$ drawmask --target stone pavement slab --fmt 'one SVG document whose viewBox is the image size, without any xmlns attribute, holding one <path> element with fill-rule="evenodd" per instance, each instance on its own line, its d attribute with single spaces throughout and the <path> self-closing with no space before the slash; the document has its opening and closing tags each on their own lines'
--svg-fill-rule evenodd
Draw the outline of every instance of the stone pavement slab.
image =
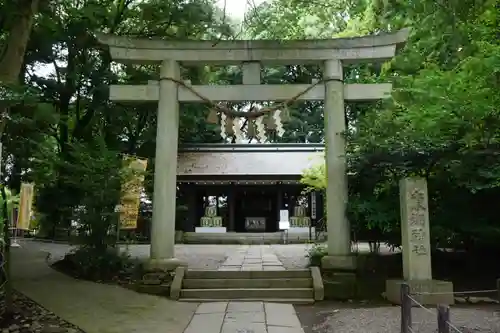
<svg viewBox="0 0 500 333">
<path fill-rule="evenodd" d="M 266 325 L 263 323 L 251 323 L 243 325 L 231 323 L 225 323 L 222 328 L 221 333 L 267 333 Z"/>
<path fill-rule="evenodd" d="M 264 312 L 264 303 L 262 302 L 229 302 L 227 309 L 227 312 L 231 313 L 236 312 Z"/>
<path fill-rule="evenodd" d="M 226 315 L 224 321 L 226 323 L 233 323 L 237 324 L 242 323 L 266 323 L 266 320 L 264 311 L 261 311 L 257 312 L 238 312 L 226 313 Z"/>
<path fill-rule="evenodd" d="M 227 302 L 210 302 L 208 303 L 204 303 L 200 304 L 196 310 L 196 314 L 217 313 L 226 313 L 227 306 Z"/>
<path fill-rule="evenodd" d="M 222 271 L 233 271 L 237 270 L 246 271 L 279 270 L 285 270 L 282 262 L 278 258 L 274 252 L 273 248 L 268 245 L 249 246 L 247 245 L 239 248 L 224 261 L 218 269 Z"/>
<path fill-rule="evenodd" d="M 203 314 L 195 314 L 191 320 L 188 326 L 183 333 L 210 333 L 214 332 L 220 333 L 225 317 L 225 313 L 205 313 Z M 168 329 L 164 332 L 169 332 Z"/>
<path fill-rule="evenodd" d="M 289 304 L 261 302 L 214 302 L 212 303 L 201 303 L 184 333 L 197 333 L 203 331 L 203 333 L 304 333 L 299 320 L 295 312 L 293 305 Z M 225 308 L 225 313 L 220 312 Z"/>
<path fill-rule="evenodd" d="M 297 316 L 293 305 L 289 304 L 267 303 L 265 305 L 266 319 L 266 323 L 270 326 L 287 327 L 291 327 L 300 328 L 301 326 L 300 322 Z"/>
</svg>

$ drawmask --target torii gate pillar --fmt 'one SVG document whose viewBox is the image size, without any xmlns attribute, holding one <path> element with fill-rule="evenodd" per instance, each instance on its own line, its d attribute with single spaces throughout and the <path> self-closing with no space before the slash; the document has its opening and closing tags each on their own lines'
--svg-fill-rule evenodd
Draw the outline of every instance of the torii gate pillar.
<svg viewBox="0 0 500 333">
<path fill-rule="evenodd" d="M 344 89 L 342 64 L 340 60 L 326 60 L 324 64 L 323 78 L 325 83 L 324 113 L 326 150 L 325 150 L 327 186 L 326 193 L 327 231 L 328 256 L 322 258 L 322 268 L 327 268 L 353 270 L 356 266 L 355 258 L 351 254 L 350 224 L 346 217 L 346 208 L 348 197 L 344 133 L 346 129 L 344 103 Z"/>
<path fill-rule="evenodd" d="M 176 202 L 176 184 L 179 117 L 178 84 L 166 78 L 180 79 L 180 70 L 179 63 L 174 60 L 165 60 L 161 62 L 160 75 L 156 141 L 153 203 L 150 256 L 149 269 L 173 269 L 182 264 L 179 260 L 174 257 L 175 237 Z"/>
</svg>

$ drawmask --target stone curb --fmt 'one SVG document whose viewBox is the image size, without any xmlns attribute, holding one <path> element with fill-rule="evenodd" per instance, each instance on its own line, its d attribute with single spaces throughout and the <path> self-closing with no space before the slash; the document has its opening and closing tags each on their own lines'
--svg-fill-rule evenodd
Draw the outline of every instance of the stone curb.
<svg viewBox="0 0 500 333">
<path fill-rule="evenodd" d="M 80 244 L 74 244 L 71 242 L 67 240 L 55 240 L 40 238 L 33 237 L 29 238 L 25 238 L 24 240 L 32 240 L 37 242 L 46 243 L 60 244 L 64 244 L 72 246 L 77 246 Z M 150 241 L 139 241 L 131 243 L 129 242 L 125 242 L 119 241 L 121 242 L 117 242 L 117 244 L 122 245 L 150 245 Z"/>
<path fill-rule="evenodd" d="M 178 300 L 180 298 L 180 294 L 182 287 L 182 283 L 185 273 L 186 267 L 182 266 L 178 266 L 175 271 L 175 275 L 170 287 L 170 298 L 174 300 Z"/>
<path fill-rule="evenodd" d="M 314 299 L 315 301 L 319 301 L 324 300 L 324 287 L 322 278 L 321 273 L 319 267 L 315 266 L 310 267 L 310 268 L 313 285 L 314 295 Z"/>
</svg>

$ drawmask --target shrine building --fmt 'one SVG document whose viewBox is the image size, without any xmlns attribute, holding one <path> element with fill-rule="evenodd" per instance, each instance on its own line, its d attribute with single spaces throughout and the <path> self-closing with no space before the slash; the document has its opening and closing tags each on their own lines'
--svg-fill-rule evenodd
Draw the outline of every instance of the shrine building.
<svg viewBox="0 0 500 333">
<path fill-rule="evenodd" d="M 179 149 L 177 171 L 177 179 L 179 195 L 184 198 L 185 214 L 179 214 L 181 227 L 188 237 L 195 238 L 203 234 L 214 237 L 227 233 L 279 233 L 280 211 L 287 210 L 290 224 L 289 233 L 308 235 L 314 231 L 315 224 L 323 219 L 323 199 L 320 193 L 304 193 L 305 186 L 300 181 L 304 170 L 324 163 L 324 144 L 198 144 L 191 146 L 184 146 Z"/>
</svg>

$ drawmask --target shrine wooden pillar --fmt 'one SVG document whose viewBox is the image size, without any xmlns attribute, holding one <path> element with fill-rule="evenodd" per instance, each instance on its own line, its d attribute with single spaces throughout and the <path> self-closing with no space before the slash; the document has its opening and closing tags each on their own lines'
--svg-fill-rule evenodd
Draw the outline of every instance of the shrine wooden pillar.
<svg viewBox="0 0 500 333">
<path fill-rule="evenodd" d="M 195 226 L 201 226 L 200 221 L 201 217 L 205 215 L 205 211 L 207 194 L 206 188 L 202 187 L 197 191 L 196 202 L 196 212 L 197 216 L 196 217 Z"/>
<path fill-rule="evenodd" d="M 283 189 L 281 185 L 282 184 L 277 184 L 277 191 L 276 195 L 277 195 L 276 201 L 277 207 L 276 226 L 276 229 L 279 230 L 280 212 L 283 208 Z"/>
<path fill-rule="evenodd" d="M 186 185 L 186 193 L 187 197 L 186 199 L 188 210 L 186 222 L 183 229 L 186 232 L 190 232 L 194 231 L 196 226 L 198 213 L 197 202 L 197 191 L 195 185 Z"/>
<path fill-rule="evenodd" d="M 325 213 L 324 215 L 325 209 L 324 203 L 325 201 L 324 194 L 323 190 L 322 192 L 319 192 L 317 198 L 317 206 L 316 210 L 317 212 L 317 221 L 319 221 L 325 217 Z"/>
<path fill-rule="evenodd" d="M 231 232 L 235 231 L 235 206 L 236 202 L 235 198 L 236 194 L 236 189 L 234 184 L 231 184 L 229 187 L 227 202 L 228 208 L 228 223 L 227 228 L 228 226 L 228 231 L 232 231 Z"/>
</svg>

